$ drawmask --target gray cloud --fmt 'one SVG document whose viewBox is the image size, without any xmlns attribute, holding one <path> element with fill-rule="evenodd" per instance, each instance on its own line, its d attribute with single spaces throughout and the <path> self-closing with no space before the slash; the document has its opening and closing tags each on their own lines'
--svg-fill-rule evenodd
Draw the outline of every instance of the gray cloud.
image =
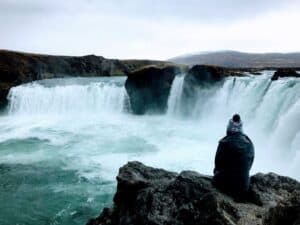
<svg viewBox="0 0 300 225">
<path fill-rule="evenodd" d="M 285 43 L 276 41 L 275 35 L 271 42 L 269 36 L 262 39 L 259 34 L 252 34 L 256 27 L 251 26 L 251 32 L 241 40 L 236 40 L 238 32 L 246 33 L 250 22 L 271 12 L 280 12 L 290 8 L 299 8 L 299 0 L 210 0 L 205 1 L 197 0 L 70 0 L 61 1 L 57 0 L 0 0 L 0 23 L 3 33 L 0 37 L 0 48 L 46 53 L 55 54 L 67 54 L 78 55 L 94 53 L 109 57 L 138 58 L 167 58 L 190 51 L 215 50 L 209 48 L 217 46 L 221 48 L 233 48 L 241 51 L 240 46 L 252 47 L 248 44 L 243 44 L 246 40 L 252 43 L 253 50 L 265 44 L 268 48 L 279 46 L 283 49 Z M 274 24 L 264 23 L 266 27 L 260 27 L 260 31 L 269 30 L 268 26 Z M 278 28 L 287 28 L 282 23 Z M 235 28 L 230 28 L 235 24 L 239 25 Z M 228 35 L 228 30 L 233 33 Z M 289 41 L 290 47 L 293 42 Z M 292 32 L 295 35 L 295 28 Z M 226 35 L 226 42 L 223 40 Z"/>
<path fill-rule="evenodd" d="M 295 2 L 295 0 L 250 0 L 207 0 L 203 1 L 199 0 L 145 0 L 87 0 L 60 1 L 56 0 L 45 0 L 41 1 L 37 0 L 2 0 L 0 3 L 0 12 L 6 14 L 12 14 L 16 13 L 21 14 L 42 14 L 47 13 L 51 14 L 60 13 L 74 13 L 74 17 L 77 14 L 84 13 L 115 14 L 120 16 L 129 17 L 146 20 L 151 19 L 157 20 L 162 19 L 190 20 L 213 21 L 221 21 L 225 22 L 264 13 L 271 10 L 275 10 Z"/>
</svg>

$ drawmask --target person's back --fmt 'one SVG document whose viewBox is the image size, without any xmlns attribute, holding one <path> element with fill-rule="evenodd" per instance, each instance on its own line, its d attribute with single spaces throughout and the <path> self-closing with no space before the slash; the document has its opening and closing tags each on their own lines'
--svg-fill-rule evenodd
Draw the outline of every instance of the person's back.
<svg viewBox="0 0 300 225">
<path fill-rule="evenodd" d="M 220 140 L 215 159 L 214 180 L 217 187 L 223 191 L 233 196 L 233 197 L 242 199 L 249 188 L 249 172 L 251 168 L 253 162 L 254 156 L 254 148 L 252 143 L 250 139 L 244 134 L 243 135 L 242 124 L 239 115 L 234 115 L 233 119 L 230 120 L 227 129 L 227 136 Z"/>
</svg>

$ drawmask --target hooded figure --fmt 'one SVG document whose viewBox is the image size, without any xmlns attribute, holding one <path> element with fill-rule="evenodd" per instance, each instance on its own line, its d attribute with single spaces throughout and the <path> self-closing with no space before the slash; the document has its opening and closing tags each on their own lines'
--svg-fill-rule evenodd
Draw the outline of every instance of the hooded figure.
<svg viewBox="0 0 300 225">
<path fill-rule="evenodd" d="M 249 188 L 250 181 L 249 174 L 254 158 L 254 147 L 250 138 L 243 133 L 243 125 L 240 117 L 237 113 L 229 121 L 227 128 L 227 135 L 222 139 L 219 142 L 215 158 L 214 181 L 215 185 L 221 190 L 237 199 L 244 199 Z"/>
<path fill-rule="evenodd" d="M 232 119 L 230 119 L 228 124 L 227 127 L 227 135 L 228 135 L 236 133 L 243 133 L 243 125 L 239 115 L 237 114 L 235 114 Z"/>
</svg>

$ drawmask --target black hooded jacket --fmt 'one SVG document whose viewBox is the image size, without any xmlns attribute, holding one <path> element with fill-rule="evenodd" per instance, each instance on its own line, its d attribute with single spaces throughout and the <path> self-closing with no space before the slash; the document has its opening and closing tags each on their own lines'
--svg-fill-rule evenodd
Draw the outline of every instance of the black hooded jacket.
<svg viewBox="0 0 300 225">
<path fill-rule="evenodd" d="M 250 180 L 249 177 L 249 172 L 253 163 L 254 157 L 254 147 L 252 142 L 249 137 L 242 133 L 238 132 L 229 134 L 219 141 L 219 143 L 216 154 L 215 158 L 214 181 L 217 187 L 227 192 L 237 195 L 244 192 L 248 192 Z"/>
</svg>

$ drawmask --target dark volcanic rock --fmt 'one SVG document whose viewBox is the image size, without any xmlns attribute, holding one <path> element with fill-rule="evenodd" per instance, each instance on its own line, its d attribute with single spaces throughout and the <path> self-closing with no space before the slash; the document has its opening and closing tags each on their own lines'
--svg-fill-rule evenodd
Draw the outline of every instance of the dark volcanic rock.
<svg viewBox="0 0 300 225">
<path fill-rule="evenodd" d="M 205 88 L 213 86 L 211 85 L 221 84 L 225 77 L 231 77 L 229 76 L 238 77 L 245 76 L 245 71 L 235 69 L 235 70 L 227 68 L 205 65 L 195 65 L 190 69 L 185 77 L 184 82 L 184 92 L 192 93 L 188 95 L 190 95 L 198 88 Z M 257 72 L 257 71 L 253 69 L 253 70 Z M 251 72 L 252 70 L 248 70 Z"/>
<path fill-rule="evenodd" d="M 11 87 L 11 83 L 1 82 L 0 83 L 0 110 L 5 107 L 8 101 L 7 98 L 7 96 Z"/>
<path fill-rule="evenodd" d="M 125 87 L 128 94 L 131 106 L 133 113 L 138 114 L 143 114 L 147 112 L 158 113 L 162 113 L 166 111 L 167 107 L 167 103 L 173 81 L 175 77 L 176 73 L 180 73 L 180 68 L 175 66 L 166 66 L 162 67 L 150 66 L 128 73 L 128 77 L 125 84 Z"/>
<path fill-rule="evenodd" d="M 189 70 L 187 75 L 185 79 L 188 81 L 193 80 L 191 81 L 197 85 L 209 85 L 216 82 L 221 81 L 225 76 L 225 72 L 223 68 L 219 67 L 203 65 L 195 65 Z"/>
<path fill-rule="evenodd" d="M 144 165 L 138 162 L 130 162 L 121 168 L 117 179 L 118 183 L 117 192 L 114 198 L 114 205 L 110 208 L 105 208 L 98 218 L 90 220 L 89 225 L 188 225 L 277 225 L 281 224 L 288 225 L 294 225 L 299 224 L 299 198 L 300 184 L 295 180 L 277 175 L 272 173 L 268 174 L 258 174 L 252 177 L 251 182 L 251 190 L 249 194 L 249 202 L 240 203 L 235 201 L 229 196 L 220 192 L 213 186 L 211 177 L 202 175 L 198 173 L 190 171 L 184 171 L 179 174 L 170 172 L 160 169 L 155 169 Z"/>
<path fill-rule="evenodd" d="M 280 201 L 278 205 L 275 207 L 270 209 L 264 221 L 266 225 L 281 225 L 285 224 L 290 225 L 299 225 L 300 223 L 300 194 L 299 190 L 294 190 L 294 194 L 290 198 Z"/>
<path fill-rule="evenodd" d="M 191 68 L 188 72 L 184 79 L 183 89 L 182 96 L 182 104 L 185 106 L 182 109 L 183 114 L 186 115 L 193 111 L 193 107 L 194 107 L 196 102 L 199 98 L 199 96 L 205 97 L 205 95 L 209 95 L 210 92 L 203 93 L 202 90 L 209 89 L 214 86 L 222 84 L 225 76 L 229 75 L 225 69 L 220 67 L 201 65 L 196 65 Z"/>
<path fill-rule="evenodd" d="M 194 65 L 188 72 L 184 79 L 184 93 L 185 93 L 190 96 L 194 94 L 195 90 L 196 89 L 200 87 L 202 88 L 204 87 L 208 87 L 215 84 L 220 82 L 223 81 L 223 80 L 225 76 L 225 72 L 223 68 L 219 67 L 202 65 Z"/>
<path fill-rule="evenodd" d="M 287 68 L 279 68 L 274 74 L 271 79 L 271 80 L 275 81 L 273 80 L 278 80 L 279 77 L 295 77 L 299 78 L 300 76 L 300 74 L 297 73 L 295 69 Z"/>
</svg>

